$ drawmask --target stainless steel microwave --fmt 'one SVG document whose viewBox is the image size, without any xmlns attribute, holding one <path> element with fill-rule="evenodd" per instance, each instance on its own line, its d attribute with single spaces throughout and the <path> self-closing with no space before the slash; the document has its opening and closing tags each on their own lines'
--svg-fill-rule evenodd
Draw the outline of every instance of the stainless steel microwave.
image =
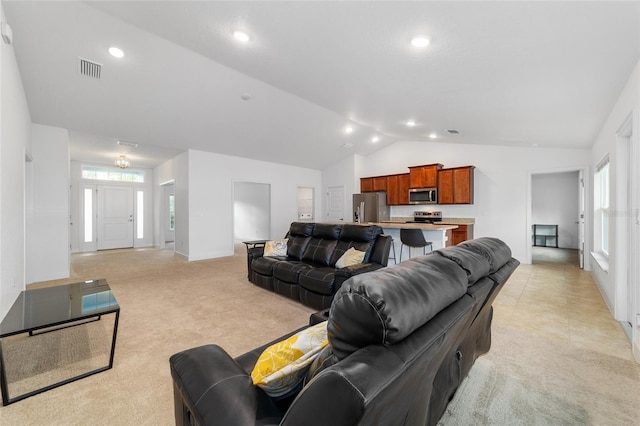
<svg viewBox="0 0 640 426">
<path fill-rule="evenodd" d="M 409 189 L 409 204 L 437 204 L 437 188 L 421 188 L 419 189 Z"/>
</svg>

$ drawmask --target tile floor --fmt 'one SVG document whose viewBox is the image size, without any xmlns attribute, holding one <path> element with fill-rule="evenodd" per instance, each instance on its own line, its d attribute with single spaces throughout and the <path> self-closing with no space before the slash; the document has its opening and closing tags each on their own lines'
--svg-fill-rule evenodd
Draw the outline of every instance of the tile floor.
<svg viewBox="0 0 640 426">
<path fill-rule="evenodd" d="M 494 321 L 506 326 L 560 341 L 576 347 L 596 351 L 628 360 L 633 360 L 631 344 L 619 323 L 614 320 L 589 272 L 580 269 L 577 264 L 575 251 L 549 248 L 534 248 L 533 265 L 520 265 L 494 301 Z"/>
</svg>

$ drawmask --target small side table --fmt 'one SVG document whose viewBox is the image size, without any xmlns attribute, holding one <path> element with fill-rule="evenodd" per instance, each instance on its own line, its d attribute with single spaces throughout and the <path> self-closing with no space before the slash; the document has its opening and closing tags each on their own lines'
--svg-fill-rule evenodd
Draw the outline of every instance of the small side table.
<svg viewBox="0 0 640 426">
<path fill-rule="evenodd" d="M 253 240 L 249 241 L 243 241 L 247 249 L 247 268 L 248 278 L 250 282 L 251 280 L 251 262 L 252 258 L 249 254 L 251 249 L 258 248 L 264 248 L 268 240 Z"/>
<path fill-rule="evenodd" d="M 17 299 L 0 324 L 0 386 L 2 393 L 2 405 L 7 405 L 40 393 L 112 368 L 113 364 L 119 317 L 120 307 L 106 280 L 101 279 L 63 285 L 22 291 Z M 99 321 L 105 316 L 110 314 L 114 315 L 114 323 L 108 364 L 106 365 L 16 396 L 10 395 L 7 374 L 6 360 L 3 354 L 2 339 L 21 334 L 28 334 L 28 339 L 36 339 L 36 335 L 59 331 L 66 328 L 81 326 L 90 322 Z M 48 349 L 43 347 L 45 354 Z"/>
</svg>

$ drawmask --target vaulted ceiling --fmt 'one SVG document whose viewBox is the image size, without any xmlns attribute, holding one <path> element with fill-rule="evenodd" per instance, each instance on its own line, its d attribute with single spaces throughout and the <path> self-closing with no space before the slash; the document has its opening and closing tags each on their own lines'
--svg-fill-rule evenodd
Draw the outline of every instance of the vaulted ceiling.
<svg viewBox="0 0 640 426">
<path fill-rule="evenodd" d="M 184 1 L 28 2 L 4 0 L 2 6 L 13 32 L 13 42 L 33 122 L 70 129 L 72 159 L 110 163 L 121 151 L 115 140 L 134 142 L 139 147 L 125 150 L 136 167 L 150 167 L 189 148 L 319 169 L 355 153 L 366 155 L 399 140 L 505 145 L 589 148 L 640 57 L 640 10 L 638 2 L 593 1 L 521 2 L 400 2 L 326 1 L 306 2 Z M 78 71 L 79 57 L 101 64 L 100 79 L 88 77 Z M 426 35 L 430 43 L 420 50 L 409 43 L 415 35 Z M 232 35 L 242 29 L 251 39 L 241 44 Z M 107 52 L 112 45 L 122 49 L 125 57 L 115 58 Z"/>
</svg>

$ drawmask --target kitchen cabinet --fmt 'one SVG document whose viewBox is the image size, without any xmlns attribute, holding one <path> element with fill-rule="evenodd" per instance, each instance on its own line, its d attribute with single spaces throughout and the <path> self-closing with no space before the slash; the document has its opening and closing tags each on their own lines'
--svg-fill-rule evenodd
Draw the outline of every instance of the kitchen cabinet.
<svg viewBox="0 0 640 426">
<path fill-rule="evenodd" d="M 473 239 L 473 225 L 472 224 L 468 225 L 458 225 L 458 228 L 452 230 L 451 243 L 452 245 L 456 245 L 462 242 Z"/>
<path fill-rule="evenodd" d="M 444 166 L 441 164 L 430 164 L 432 165 L 414 166 L 409 168 L 410 188 L 436 188 L 438 184 L 438 171 Z"/>
<path fill-rule="evenodd" d="M 365 192 L 374 192 L 374 178 L 368 177 L 370 178 L 361 178 L 360 181 L 360 192 L 364 193 Z"/>
<path fill-rule="evenodd" d="M 378 192 L 387 191 L 387 177 L 385 176 L 380 176 L 376 177 L 373 177 L 373 190 L 374 192 Z"/>
<path fill-rule="evenodd" d="M 409 198 L 408 194 L 409 190 L 409 173 L 404 174 L 390 175 L 386 177 L 387 205 L 409 205 Z"/>
<path fill-rule="evenodd" d="M 398 205 L 399 203 L 398 175 L 391 175 L 387 177 L 387 205 Z"/>
<path fill-rule="evenodd" d="M 409 173 L 407 173 L 398 175 L 398 193 L 399 191 L 398 200 L 398 205 L 409 205 L 409 197 L 410 177 Z"/>
<path fill-rule="evenodd" d="M 438 171 L 438 204 L 473 204 L 474 200 L 474 166 L 461 167 L 446 169 L 442 169 Z"/>
</svg>

